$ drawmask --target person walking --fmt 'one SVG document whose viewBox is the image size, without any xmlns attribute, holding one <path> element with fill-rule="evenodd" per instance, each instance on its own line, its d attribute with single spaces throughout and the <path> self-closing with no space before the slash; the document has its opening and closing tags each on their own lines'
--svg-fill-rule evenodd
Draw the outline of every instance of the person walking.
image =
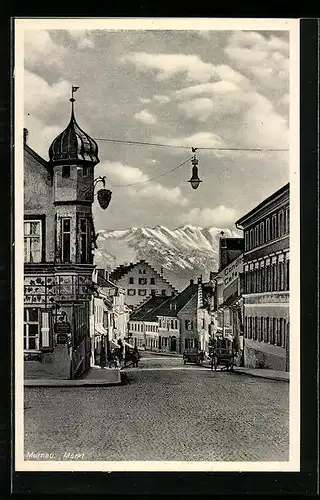
<svg viewBox="0 0 320 500">
<path fill-rule="evenodd" d="M 104 339 L 103 337 L 101 343 L 100 360 L 100 365 L 101 369 L 105 368 L 107 359 L 106 358 L 105 344 Z"/>
<path fill-rule="evenodd" d="M 109 368 L 112 368 L 112 366 L 114 362 L 114 350 L 112 349 L 108 351 L 108 364 Z"/>
<path fill-rule="evenodd" d="M 133 350 L 132 356 L 133 360 L 132 365 L 133 363 L 133 367 L 138 367 L 139 359 L 140 359 L 140 355 L 138 350 L 136 346 L 135 346 Z"/>
</svg>

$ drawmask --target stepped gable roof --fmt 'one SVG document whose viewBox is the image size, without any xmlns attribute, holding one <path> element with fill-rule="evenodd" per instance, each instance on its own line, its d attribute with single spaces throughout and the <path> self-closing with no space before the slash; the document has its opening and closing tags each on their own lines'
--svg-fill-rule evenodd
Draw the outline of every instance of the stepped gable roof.
<svg viewBox="0 0 320 500">
<path fill-rule="evenodd" d="M 157 321 L 157 315 L 156 313 L 157 309 L 171 298 L 168 297 L 156 295 L 152 296 L 130 315 L 130 321 Z"/>
<path fill-rule="evenodd" d="M 161 316 L 176 317 L 177 313 L 186 305 L 197 292 L 198 288 L 198 284 L 190 283 L 184 290 L 175 296 L 169 298 L 169 300 L 164 303 L 157 311 L 157 316 Z"/>
<path fill-rule="evenodd" d="M 116 282 L 120 279 L 132 269 L 136 266 L 137 263 L 133 264 L 133 263 L 128 264 L 130 265 L 120 265 L 116 268 L 110 273 L 110 277 L 111 281 L 115 281 Z"/>
<path fill-rule="evenodd" d="M 160 273 L 144 259 L 140 259 L 138 262 L 134 263 L 130 263 L 129 265 L 125 266 L 126 265 L 121 265 L 114 269 L 110 274 L 110 278 L 111 280 L 116 282 L 119 280 L 129 272 L 135 267 L 140 264 L 146 264 L 149 268 L 153 270 L 160 279 L 171 287 L 173 291 L 177 291 L 177 290 L 167 279 L 160 275 Z"/>
</svg>

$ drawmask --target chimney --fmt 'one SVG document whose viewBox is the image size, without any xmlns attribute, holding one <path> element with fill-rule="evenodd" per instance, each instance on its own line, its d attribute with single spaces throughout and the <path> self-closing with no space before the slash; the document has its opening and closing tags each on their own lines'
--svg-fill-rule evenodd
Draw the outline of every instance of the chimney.
<svg viewBox="0 0 320 500">
<path fill-rule="evenodd" d="M 108 280 L 109 280 L 109 277 L 110 271 L 111 270 L 107 269 L 105 271 L 105 279 Z"/>
<path fill-rule="evenodd" d="M 160 272 L 160 276 L 163 277 L 163 267 L 161 267 Z"/>
<path fill-rule="evenodd" d="M 193 285 L 194 284 L 194 280 L 192 279 L 190 279 L 190 285 Z"/>
<path fill-rule="evenodd" d="M 210 279 L 208 280 L 213 281 L 216 273 L 214 271 L 210 271 Z"/>
<path fill-rule="evenodd" d="M 201 284 L 202 282 L 202 276 L 201 274 L 199 278 L 198 276 L 198 284 Z"/>
<path fill-rule="evenodd" d="M 24 143 L 27 144 L 28 136 L 29 133 L 27 129 L 25 127 L 23 130 L 23 135 Z"/>
</svg>

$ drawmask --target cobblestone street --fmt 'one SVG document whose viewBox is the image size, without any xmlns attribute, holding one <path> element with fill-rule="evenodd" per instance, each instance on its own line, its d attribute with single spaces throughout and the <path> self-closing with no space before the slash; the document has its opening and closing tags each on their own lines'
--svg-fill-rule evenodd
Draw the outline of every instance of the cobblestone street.
<svg viewBox="0 0 320 500">
<path fill-rule="evenodd" d="M 54 460 L 68 459 L 66 453 L 81 454 L 82 460 L 162 460 L 215 461 L 269 461 L 288 460 L 289 406 L 289 384 L 285 382 L 259 379 L 230 372 L 215 372 L 193 365 L 184 366 L 181 358 L 162 357 L 150 354 L 142 358 L 138 369 L 127 368 L 127 385 L 115 387 L 31 388 L 25 388 L 25 456 L 27 460 L 31 453 L 51 453 Z"/>
</svg>

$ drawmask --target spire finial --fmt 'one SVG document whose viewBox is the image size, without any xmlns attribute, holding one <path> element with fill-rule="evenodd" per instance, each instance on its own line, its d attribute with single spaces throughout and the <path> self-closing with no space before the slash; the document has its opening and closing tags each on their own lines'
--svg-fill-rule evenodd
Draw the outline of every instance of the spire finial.
<svg viewBox="0 0 320 500">
<path fill-rule="evenodd" d="M 74 86 L 72 84 L 71 94 L 72 92 L 72 97 L 70 99 L 71 104 L 72 102 L 72 106 L 71 117 L 74 118 L 74 104 L 75 100 L 74 97 L 74 93 L 80 88 L 76 86 Z"/>
</svg>

